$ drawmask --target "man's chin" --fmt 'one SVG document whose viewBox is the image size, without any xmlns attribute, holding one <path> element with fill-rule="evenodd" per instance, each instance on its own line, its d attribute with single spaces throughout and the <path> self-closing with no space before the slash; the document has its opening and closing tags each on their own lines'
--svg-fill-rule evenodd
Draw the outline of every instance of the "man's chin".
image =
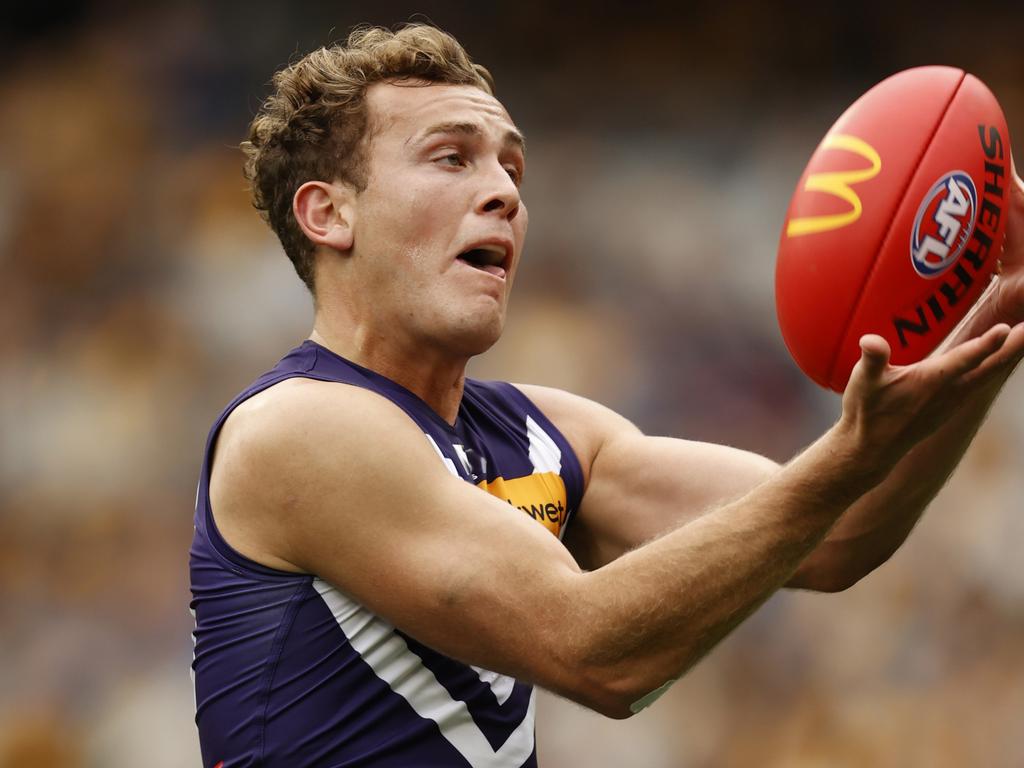
<svg viewBox="0 0 1024 768">
<path fill-rule="evenodd" d="M 451 328 L 443 341 L 446 348 L 455 355 L 468 358 L 482 354 L 490 349 L 499 339 L 503 329 L 504 321 L 503 317 L 487 320 L 478 317 L 470 318 L 470 322 L 459 323 L 456 327 Z"/>
</svg>

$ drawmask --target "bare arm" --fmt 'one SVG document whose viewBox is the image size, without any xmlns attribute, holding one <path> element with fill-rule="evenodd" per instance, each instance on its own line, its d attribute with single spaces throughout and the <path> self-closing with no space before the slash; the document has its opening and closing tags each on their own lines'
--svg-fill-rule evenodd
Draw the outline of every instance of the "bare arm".
<svg viewBox="0 0 1024 768">
<path fill-rule="evenodd" d="M 888 473 L 899 455 L 936 426 L 943 411 L 969 387 L 972 374 L 985 377 L 1007 336 L 1005 327 L 917 368 L 918 376 L 891 386 L 884 350 L 869 347 L 844 401 L 843 419 L 810 448 L 750 493 L 596 570 L 582 571 L 560 541 L 501 501 L 449 474 L 408 417 L 380 396 L 344 385 L 302 380 L 281 383 L 236 411 L 224 426 L 212 471 L 211 494 L 216 521 L 227 541 L 258 561 L 317 574 L 421 641 L 455 658 L 538 683 L 610 716 L 629 716 L 632 705 L 686 670 L 789 577 L 847 507 Z M 604 457 L 597 452 L 590 483 L 596 482 Z M 1012 340 L 1024 348 L 1024 331 Z"/>
</svg>

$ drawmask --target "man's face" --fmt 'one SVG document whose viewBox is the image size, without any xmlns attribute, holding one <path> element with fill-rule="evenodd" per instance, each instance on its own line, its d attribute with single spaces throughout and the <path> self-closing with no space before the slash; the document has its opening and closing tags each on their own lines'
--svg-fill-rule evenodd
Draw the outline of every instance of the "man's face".
<svg viewBox="0 0 1024 768">
<path fill-rule="evenodd" d="M 364 327 L 420 348 L 427 345 L 458 356 L 479 355 L 501 336 L 510 289 L 526 234 L 527 216 L 517 188 L 525 169 L 522 138 L 499 101 L 473 86 L 380 83 L 369 88 L 367 96 L 369 110 L 368 185 L 357 197 L 352 258 L 360 288 L 359 319 Z"/>
</svg>

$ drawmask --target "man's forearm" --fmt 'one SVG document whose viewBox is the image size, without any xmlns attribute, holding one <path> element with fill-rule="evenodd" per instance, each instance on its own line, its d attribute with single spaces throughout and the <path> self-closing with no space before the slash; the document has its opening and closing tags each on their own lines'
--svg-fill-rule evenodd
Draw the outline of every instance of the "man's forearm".
<svg viewBox="0 0 1024 768">
<path fill-rule="evenodd" d="M 639 697 L 684 672 L 783 584 L 807 555 L 819 542 L 850 503 L 876 484 L 887 468 L 870 466 L 863 454 L 850 449 L 854 442 L 838 425 L 764 484 L 743 497 L 584 576 L 587 594 L 602 595 L 598 605 L 583 599 L 571 624 L 588 628 L 586 636 L 576 639 L 590 650 L 572 654 L 585 665 L 575 674 L 603 676 L 605 670 L 615 670 L 613 688 L 635 691 Z M 599 706 L 608 715 L 616 712 Z M 621 631 L 631 625 L 635 631 Z"/>
</svg>

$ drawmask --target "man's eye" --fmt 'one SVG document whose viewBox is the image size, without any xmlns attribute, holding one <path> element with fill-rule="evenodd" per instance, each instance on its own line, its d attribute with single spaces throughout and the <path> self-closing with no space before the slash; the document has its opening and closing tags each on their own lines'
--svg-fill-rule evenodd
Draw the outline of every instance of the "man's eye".
<svg viewBox="0 0 1024 768">
<path fill-rule="evenodd" d="M 462 155 L 457 153 L 450 153 L 437 159 L 437 162 L 440 162 L 451 167 L 461 167 L 465 165 Z"/>
<path fill-rule="evenodd" d="M 515 185 L 519 186 L 522 180 L 522 175 L 516 167 L 507 165 L 505 169 Z"/>
</svg>

